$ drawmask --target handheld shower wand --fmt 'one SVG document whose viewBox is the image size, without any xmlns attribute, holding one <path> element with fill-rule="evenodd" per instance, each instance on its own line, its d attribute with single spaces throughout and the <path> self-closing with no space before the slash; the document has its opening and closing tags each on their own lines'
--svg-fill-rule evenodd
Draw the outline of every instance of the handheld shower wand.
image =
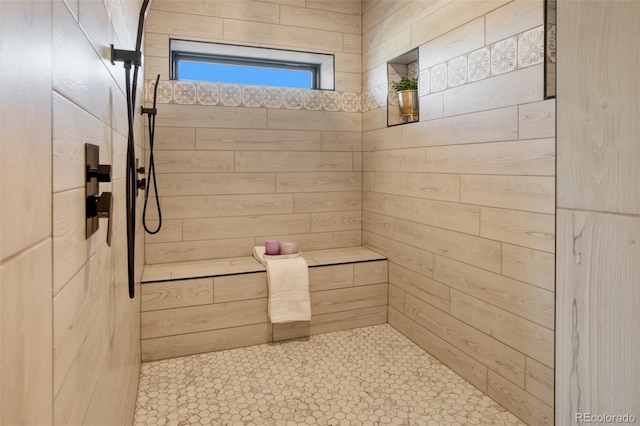
<svg viewBox="0 0 640 426">
<path fill-rule="evenodd" d="M 113 65 L 117 61 L 124 62 L 126 86 L 128 129 L 127 164 L 126 179 L 127 240 L 128 262 L 128 286 L 130 299 L 135 297 L 135 240 L 136 200 L 138 185 L 137 175 L 138 171 L 136 163 L 133 125 L 135 116 L 135 101 L 137 90 L 138 69 L 142 64 L 142 55 L 141 48 L 144 29 L 144 24 L 151 0 L 144 0 L 140 10 L 135 51 L 114 49 L 111 44 L 111 61 Z M 131 77 L 131 69 L 133 65 L 133 81 Z"/>
</svg>

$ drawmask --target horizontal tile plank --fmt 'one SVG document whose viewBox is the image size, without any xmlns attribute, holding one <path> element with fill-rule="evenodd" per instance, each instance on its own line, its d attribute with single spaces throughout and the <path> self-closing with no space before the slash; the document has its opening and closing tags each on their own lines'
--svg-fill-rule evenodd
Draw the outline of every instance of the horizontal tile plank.
<svg viewBox="0 0 640 426">
<path fill-rule="evenodd" d="M 232 275 L 215 277 L 213 280 L 213 302 L 220 303 L 237 301 L 263 298 L 268 297 L 267 280 L 266 272 L 255 273 Z"/>
<path fill-rule="evenodd" d="M 145 339 L 228 328 L 267 322 L 267 298 L 250 300 L 180 308 L 159 311 L 143 312 L 141 316 L 141 339 Z"/>
<path fill-rule="evenodd" d="M 276 152 L 264 151 L 239 151 L 235 153 L 235 170 L 239 172 L 320 172 L 343 171 L 352 171 L 353 163 L 352 154 L 348 152 L 296 152 L 280 151 Z"/>
<path fill-rule="evenodd" d="M 487 271 L 449 259 L 437 256 L 435 261 L 434 272 L 434 278 L 438 281 L 458 290 L 512 313 L 520 316 L 550 329 L 554 328 L 554 316 L 555 304 L 553 292 L 530 285 Z"/>
<path fill-rule="evenodd" d="M 506 176 L 484 175 L 462 175 L 461 180 L 461 202 L 466 203 L 494 207 L 528 211 L 532 212 L 553 214 L 555 210 L 555 177 L 537 176 Z"/>
<path fill-rule="evenodd" d="M 311 293 L 311 302 L 312 316 L 340 312 L 385 305 L 387 304 L 387 284 L 375 284 L 350 288 L 331 290 L 316 292 Z"/>
<path fill-rule="evenodd" d="M 242 151 L 246 150 L 279 151 L 317 151 L 321 149 L 321 131 L 289 130 L 220 129 L 198 128 L 195 131 L 195 143 L 198 150 L 225 150 Z"/>
<path fill-rule="evenodd" d="M 449 312 L 449 287 L 430 278 L 403 267 L 395 263 L 391 262 L 389 266 L 389 283 L 394 286 L 446 312 Z"/>
<path fill-rule="evenodd" d="M 276 178 L 276 191 L 281 193 L 284 192 L 324 192 L 335 191 L 340 192 L 361 190 L 362 180 L 361 172 L 317 172 L 297 173 L 291 172 L 289 173 L 277 173 Z"/>
<path fill-rule="evenodd" d="M 502 142 L 457 146 L 451 146 L 427 148 L 427 171 L 433 173 L 454 173 L 504 175 L 532 175 L 555 176 L 555 139 L 539 139 L 537 140 Z"/>
<path fill-rule="evenodd" d="M 301 233 L 310 232 L 311 225 L 309 214 L 290 214 L 284 215 L 245 216 L 214 218 L 185 219 L 183 227 L 184 241 L 215 239 L 249 237 L 261 236 L 276 233 Z"/>
<path fill-rule="evenodd" d="M 213 303 L 213 278 L 198 279 L 155 283 L 149 283 L 141 286 L 141 308 L 143 312 L 157 310 L 200 305 Z"/>
<path fill-rule="evenodd" d="M 543 251 L 551 253 L 555 252 L 555 215 L 525 212 L 520 211 L 482 207 L 481 210 L 481 236 L 492 239 Z"/>
</svg>

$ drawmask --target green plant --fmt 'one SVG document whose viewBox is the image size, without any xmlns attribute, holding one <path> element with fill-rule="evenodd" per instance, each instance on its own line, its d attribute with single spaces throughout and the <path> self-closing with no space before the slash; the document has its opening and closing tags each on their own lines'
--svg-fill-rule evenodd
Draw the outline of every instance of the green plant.
<svg viewBox="0 0 640 426">
<path fill-rule="evenodd" d="M 391 84 L 394 90 L 398 91 L 407 90 L 417 90 L 418 86 L 418 82 L 417 78 L 412 78 L 402 77 L 400 81 L 396 82 L 392 82 Z"/>
</svg>

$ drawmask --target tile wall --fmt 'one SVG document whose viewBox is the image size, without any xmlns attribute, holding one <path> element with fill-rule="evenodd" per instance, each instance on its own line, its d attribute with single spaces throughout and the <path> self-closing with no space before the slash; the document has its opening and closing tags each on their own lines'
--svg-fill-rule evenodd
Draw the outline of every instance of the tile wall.
<svg viewBox="0 0 640 426">
<path fill-rule="evenodd" d="M 399 2 L 363 1 L 363 244 L 389 257 L 389 322 L 529 424 L 553 424 L 554 377 L 555 100 L 543 100 L 542 30 L 543 1 Z M 386 91 L 386 61 L 418 46 L 419 54 L 421 109 L 419 123 L 386 128 L 386 104 L 371 105 L 369 100 Z"/>
<path fill-rule="evenodd" d="M 361 26 L 360 1 L 297 1 L 279 2 L 246 0 L 234 2 L 212 2 L 211 7 L 201 2 L 153 1 L 147 22 L 145 72 L 150 81 L 160 74 L 155 156 L 163 223 L 161 232 L 146 237 L 146 260 L 148 264 L 249 255 L 253 246 L 263 244 L 265 238 L 296 239 L 303 250 L 356 246 L 361 244 L 361 117 L 359 102 L 361 87 Z M 331 92 L 222 84 L 168 81 L 168 51 L 170 38 L 178 38 L 331 53 L 335 55 L 336 91 Z M 155 226 L 158 215 L 154 208 L 149 208 L 148 217 L 151 226 Z M 147 84 L 147 95 L 155 83 Z"/>
<path fill-rule="evenodd" d="M 108 46 L 112 43 L 120 48 L 133 48 L 141 1 L 82 2 L 57 0 L 1 2 L 2 32 L 2 168 L 2 273 L 2 346 L 0 378 L 2 387 L 1 424 L 131 424 L 133 415 L 140 362 L 139 339 L 140 297 L 130 300 L 128 295 L 124 203 L 124 169 L 127 127 L 123 69 L 110 64 Z M 101 220 L 100 231 L 85 240 L 84 144 L 88 142 L 100 146 L 101 164 L 112 164 L 112 182 L 100 184 L 101 192 L 112 191 L 115 198 L 112 246 L 106 244 L 106 220 Z M 140 279 L 143 264 L 142 233 L 138 233 L 137 270 Z M 138 121 L 138 155 L 142 157 L 142 127 Z"/>
</svg>

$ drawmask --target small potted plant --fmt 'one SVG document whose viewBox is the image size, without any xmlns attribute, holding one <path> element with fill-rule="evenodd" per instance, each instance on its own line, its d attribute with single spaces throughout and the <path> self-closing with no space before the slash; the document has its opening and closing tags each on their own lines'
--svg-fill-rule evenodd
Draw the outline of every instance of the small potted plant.
<svg viewBox="0 0 640 426">
<path fill-rule="evenodd" d="M 412 78 L 402 77 L 400 81 L 394 82 L 391 83 L 393 88 L 398 94 L 398 102 L 400 113 L 405 122 L 417 121 L 419 112 L 418 87 L 418 82 L 417 78 Z"/>
</svg>

